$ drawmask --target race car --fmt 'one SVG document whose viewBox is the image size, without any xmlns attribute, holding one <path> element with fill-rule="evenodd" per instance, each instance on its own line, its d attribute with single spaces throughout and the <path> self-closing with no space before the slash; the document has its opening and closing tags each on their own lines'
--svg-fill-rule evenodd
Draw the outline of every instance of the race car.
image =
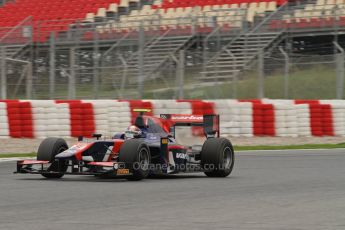
<svg viewBox="0 0 345 230">
<path fill-rule="evenodd" d="M 45 138 L 38 148 L 36 160 L 22 160 L 17 162 L 17 169 L 15 173 L 32 174 L 39 174 L 47 178 L 62 178 L 65 174 L 78 175 L 93 175 L 101 177 L 123 177 L 129 180 L 140 180 L 149 176 L 182 173 L 203 172 L 210 177 L 226 177 L 231 173 L 234 165 L 234 150 L 230 140 L 220 137 L 219 126 L 219 115 L 194 115 L 172 114 L 162 114 L 158 117 L 144 115 L 150 110 L 140 109 L 134 110 L 139 113 L 132 125 L 124 132 L 115 135 L 108 139 L 101 139 L 102 134 L 93 134 L 94 139 L 78 138 L 78 142 L 69 148 L 65 140 L 61 138 Z M 199 127 L 207 138 L 202 145 L 187 146 L 177 143 L 175 136 L 177 126 L 186 126 Z"/>
</svg>

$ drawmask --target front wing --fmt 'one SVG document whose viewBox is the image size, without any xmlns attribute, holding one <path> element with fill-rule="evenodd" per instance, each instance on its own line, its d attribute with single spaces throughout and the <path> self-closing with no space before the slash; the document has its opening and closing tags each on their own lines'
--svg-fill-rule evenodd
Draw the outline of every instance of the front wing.
<svg viewBox="0 0 345 230">
<path fill-rule="evenodd" d="M 28 174 L 52 174 L 63 173 L 69 175 L 103 175 L 110 174 L 114 176 L 129 176 L 134 175 L 130 169 L 126 168 L 124 163 L 118 162 L 96 162 L 74 161 L 69 161 L 67 165 L 68 167 L 67 172 L 51 171 L 49 170 L 49 166 L 51 165 L 49 161 L 29 160 L 24 160 L 20 161 L 17 161 L 17 170 L 13 173 Z"/>
</svg>

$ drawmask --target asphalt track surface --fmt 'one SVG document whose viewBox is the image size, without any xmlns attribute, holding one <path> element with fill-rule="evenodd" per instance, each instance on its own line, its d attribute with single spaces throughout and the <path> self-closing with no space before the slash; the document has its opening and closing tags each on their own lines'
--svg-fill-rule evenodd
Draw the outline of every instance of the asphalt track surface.
<svg viewBox="0 0 345 230">
<path fill-rule="evenodd" d="M 51 180 L 43 179 L 38 175 L 12 175 L 15 168 L 14 162 L 0 162 L 0 229 L 26 230 L 97 229 L 175 229 L 227 229 L 290 230 L 345 229 L 345 149 L 335 150 L 242 152 L 237 154 L 233 174 L 227 178 L 208 178 L 201 174 L 171 176 L 163 179 L 148 179 L 144 181 L 134 182 L 112 179 L 99 179 L 89 176 L 67 176 L 61 180 Z"/>
</svg>

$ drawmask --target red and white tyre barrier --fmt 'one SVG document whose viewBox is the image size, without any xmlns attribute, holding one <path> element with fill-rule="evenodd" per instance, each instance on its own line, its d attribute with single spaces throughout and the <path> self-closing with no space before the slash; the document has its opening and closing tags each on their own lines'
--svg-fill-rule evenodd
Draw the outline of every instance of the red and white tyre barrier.
<svg viewBox="0 0 345 230">
<path fill-rule="evenodd" d="M 9 125 L 7 113 L 7 104 L 5 103 L 0 103 L 0 137 L 9 137 Z"/>
<path fill-rule="evenodd" d="M 221 126 L 221 133 L 225 135 L 242 137 L 263 136 L 296 137 L 301 136 L 345 136 L 345 101 L 341 100 L 279 100 L 263 99 L 261 100 L 118 100 L 6 100 L 0 101 L 0 138 L 42 138 L 50 136 L 69 137 L 75 137 L 82 136 L 89 137 L 94 133 L 101 133 L 108 137 L 125 130 L 131 123 L 137 114 L 132 110 L 138 108 L 144 108 L 152 110 L 148 115 L 170 114 L 220 114 Z M 202 135 L 202 129 L 194 126 L 189 133 L 195 135 Z"/>
</svg>

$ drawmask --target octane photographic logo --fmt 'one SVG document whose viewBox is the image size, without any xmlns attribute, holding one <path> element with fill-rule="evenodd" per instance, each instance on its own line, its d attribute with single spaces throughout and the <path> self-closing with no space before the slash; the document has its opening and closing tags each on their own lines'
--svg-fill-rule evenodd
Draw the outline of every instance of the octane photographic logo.
<svg viewBox="0 0 345 230">
<path fill-rule="evenodd" d="M 168 164 L 143 164 L 139 162 L 135 162 L 133 165 L 133 170 L 140 170 L 161 171 L 168 171 L 166 170 L 173 171 L 209 171 L 220 170 L 224 170 L 228 169 L 223 165 L 207 164 L 202 165 L 192 164 L 178 164 L 174 165 Z"/>
<path fill-rule="evenodd" d="M 125 163 L 117 163 L 116 166 L 117 168 L 115 169 L 126 169 L 127 168 Z"/>
<path fill-rule="evenodd" d="M 206 164 L 204 164 L 202 168 L 203 170 L 208 171 L 221 170 L 225 170 L 229 168 L 230 167 L 224 167 L 224 165 L 207 164 Z"/>
</svg>

